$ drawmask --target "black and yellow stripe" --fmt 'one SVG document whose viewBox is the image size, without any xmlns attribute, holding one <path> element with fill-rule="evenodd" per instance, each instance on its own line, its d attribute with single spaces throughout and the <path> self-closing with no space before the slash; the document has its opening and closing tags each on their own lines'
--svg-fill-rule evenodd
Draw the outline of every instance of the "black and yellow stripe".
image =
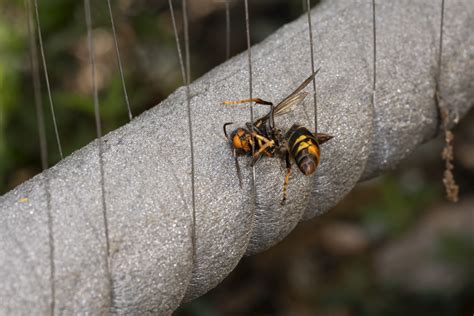
<svg viewBox="0 0 474 316">
<path fill-rule="evenodd" d="M 320 159 L 320 150 L 318 142 L 315 136 L 306 128 L 302 126 L 295 124 L 290 129 L 286 134 L 285 137 L 287 140 L 290 153 L 293 158 L 298 166 L 301 172 L 306 175 L 310 175 L 315 171 Z"/>
</svg>

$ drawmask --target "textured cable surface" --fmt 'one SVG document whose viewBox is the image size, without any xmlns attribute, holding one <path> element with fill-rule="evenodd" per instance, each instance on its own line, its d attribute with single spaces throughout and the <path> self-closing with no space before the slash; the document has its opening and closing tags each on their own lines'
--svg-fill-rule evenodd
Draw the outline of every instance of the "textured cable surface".
<svg viewBox="0 0 474 316">
<path fill-rule="evenodd" d="M 248 119 L 248 109 L 241 106 L 222 106 L 221 101 L 246 98 L 248 94 L 247 59 L 244 52 L 192 83 L 192 111 L 195 146 L 196 206 L 196 231 L 197 245 L 194 270 L 190 230 L 191 181 L 185 88 L 180 88 L 160 104 L 104 137 L 103 153 L 110 242 L 110 269 L 114 282 L 113 311 L 118 314 L 156 313 L 162 315 L 171 314 L 181 302 L 201 295 L 217 285 L 235 266 L 243 255 L 259 252 L 279 242 L 301 221 L 328 210 L 359 182 L 392 168 L 422 143 L 434 137 L 438 123 L 434 97 L 440 5 L 437 1 L 425 0 L 377 1 L 377 101 L 374 114 L 370 109 L 372 86 L 372 38 L 371 1 L 336 0 L 322 2 L 312 13 L 316 67 L 322 67 L 317 77 L 319 130 L 337 136 L 322 147 L 322 162 L 314 178 L 302 176 L 296 169 L 290 181 L 288 202 L 283 208 L 280 204 L 284 172 L 278 159 L 264 159 L 257 166 L 257 210 L 254 218 L 252 214 L 250 176 L 251 168 L 241 159 L 244 183 L 243 190 L 239 189 L 232 156 L 223 136 L 223 122 L 245 123 Z M 55 314 L 85 313 L 98 314 L 108 310 L 108 281 L 103 258 L 104 247 L 98 150 L 96 141 L 74 153 L 48 170 L 55 249 Z M 50 269 L 47 207 L 42 175 L 38 175 L 0 198 L 0 314 L 50 314 Z M 281 100 L 309 75 L 310 63 L 307 18 L 304 14 L 300 19 L 283 27 L 252 50 L 254 96 L 273 101 Z M 453 114 L 462 117 L 472 106 L 474 98 L 474 4 L 471 0 L 451 0 L 446 2 L 441 91 Z M 296 122 L 312 127 L 313 101 L 308 97 L 301 110 L 277 120 L 276 124 L 285 128 Z M 268 108 L 255 106 L 257 116 L 266 112 Z"/>
</svg>

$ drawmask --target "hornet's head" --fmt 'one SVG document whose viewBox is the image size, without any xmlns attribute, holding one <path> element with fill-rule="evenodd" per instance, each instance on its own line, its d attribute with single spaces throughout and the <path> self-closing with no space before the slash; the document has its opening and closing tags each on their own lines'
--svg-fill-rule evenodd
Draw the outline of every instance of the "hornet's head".
<svg viewBox="0 0 474 316">
<path fill-rule="evenodd" d="M 234 159 L 235 157 L 235 164 L 240 188 L 242 188 L 242 182 L 238 160 L 238 156 L 248 155 L 252 153 L 253 139 L 252 135 L 247 129 L 243 128 L 238 128 L 233 131 L 229 137 L 226 127 L 231 124 L 233 124 L 232 121 L 224 124 L 223 128 L 226 139 L 231 143 Z"/>
<path fill-rule="evenodd" d="M 226 130 L 226 126 L 232 124 L 231 122 L 224 124 L 224 133 L 226 137 L 230 142 L 232 146 L 234 153 L 239 156 L 250 154 L 252 151 L 253 138 L 249 130 L 242 128 L 237 128 L 231 133 L 229 138 Z"/>
<path fill-rule="evenodd" d="M 252 152 L 252 147 L 253 139 L 250 132 L 246 129 L 242 128 L 237 128 L 237 129 L 233 131 L 231 135 L 231 139 L 232 145 L 238 155 L 243 155 L 248 154 Z"/>
</svg>

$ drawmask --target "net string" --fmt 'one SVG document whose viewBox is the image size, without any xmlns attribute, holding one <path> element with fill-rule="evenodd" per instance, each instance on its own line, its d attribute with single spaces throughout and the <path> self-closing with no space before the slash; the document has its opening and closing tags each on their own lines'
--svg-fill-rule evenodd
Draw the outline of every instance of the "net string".
<svg viewBox="0 0 474 316">
<path fill-rule="evenodd" d="M 187 107 L 188 125 L 190 149 L 191 161 L 191 181 L 192 203 L 192 212 L 191 217 L 192 221 L 191 226 L 192 258 L 193 262 L 196 251 L 196 231 L 195 227 L 196 219 L 195 186 L 195 173 L 194 150 L 192 123 L 190 87 L 190 68 L 191 70 L 190 62 L 189 33 L 187 5 L 186 0 L 182 0 L 184 34 L 185 56 L 185 61 L 182 54 L 176 21 L 172 0 L 168 1 L 172 21 L 178 56 L 183 82 L 186 87 L 186 97 Z"/>
<path fill-rule="evenodd" d="M 245 10 L 246 33 L 247 49 L 248 64 L 249 82 L 249 98 L 252 99 L 253 97 L 253 85 L 252 78 L 253 80 L 252 66 L 251 43 L 250 32 L 249 11 L 248 0 L 244 0 Z M 253 212 L 255 215 L 257 201 L 256 184 L 256 177 L 255 166 L 253 163 L 252 168 L 252 173 L 251 180 L 253 203 Z M 254 129 L 254 119 L 253 102 L 250 102 L 250 118 L 252 129 Z M 252 157 L 255 153 L 255 145 L 252 141 Z"/>
<path fill-rule="evenodd" d="M 48 151 L 45 126 L 43 106 L 41 96 L 40 76 L 39 71 L 37 45 L 34 33 L 35 33 L 32 10 L 32 5 L 31 0 L 25 0 L 25 7 L 27 14 L 27 23 L 29 42 L 31 67 L 36 116 L 37 125 L 40 150 L 40 154 L 42 170 L 45 171 L 48 167 Z M 48 234 L 49 258 L 50 272 L 49 276 L 51 296 L 50 303 L 50 314 L 55 315 L 55 295 L 56 291 L 55 284 L 55 264 L 54 260 L 55 256 L 55 247 L 53 225 L 53 219 L 51 203 L 51 197 L 48 174 L 43 171 L 43 181 L 45 193 L 47 218 Z"/>
<path fill-rule="evenodd" d="M 114 39 L 116 56 L 120 74 L 124 96 L 128 113 L 129 120 L 131 121 L 133 117 L 130 104 L 128 95 L 125 81 L 124 76 L 123 66 L 122 65 L 120 52 L 118 43 L 115 25 L 112 9 L 111 5 L 110 0 L 107 0 L 108 7 L 112 30 Z"/>
<path fill-rule="evenodd" d="M 172 0 L 168 0 L 170 13 L 171 17 L 174 35 L 176 43 L 178 58 L 183 82 L 185 85 L 187 80 L 185 69 L 182 53 L 181 48 L 179 36 L 176 22 Z"/>
<path fill-rule="evenodd" d="M 63 152 L 60 137 L 58 129 L 54 107 L 51 90 L 50 85 L 47 65 L 45 55 L 43 44 L 42 34 L 40 22 L 38 4 L 38 0 L 34 0 L 35 15 L 36 21 L 36 26 L 38 38 L 44 73 L 50 107 L 55 134 L 58 149 L 61 159 L 64 159 Z"/>
<path fill-rule="evenodd" d="M 226 0 L 225 4 L 226 22 L 226 59 L 227 61 L 230 57 L 230 53 L 231 37 L 230 39 L 231 34 L 230 15 L 230 0 Z"/>
<path fill-rule="evenodd" d="M 105 179 L 104 172 L 103 149 L 102 129 L 101 124 L 101 118 L 97 86 L 96 81 L 96 69 L 95 54 L 92 30 L 92 25 L 90 0 L 84 0 L 85 19 L 86 21 L 89 55 L 91 67 L 91 79 L 93 94 L 94 111 L 97 139 L 99 160 L 100 178 L 101 200 L 105 242 L 106 248 L 104 254 L 105 270 L 109 283 L 109 307 L 111 308 L 114 302 L 113 281 L 110 269 L 110 251 L 109 230 L 105 194 Z"/>
<path fill-rule="evenodd" d="M 310 0 L 306 0 L 306 8 L 308 21 L 309 37 L 310 48 L 311 60 L 311 71 L 312 75 L 315 72 L 314 53 L 313 35 L 312 31 L 311 12 L 310 14 L 311 9 L 311 5 Z M 318 121 L 317 114 L 317 104 L 316 83 L 316 78 L 314 77 L 312 81 L 313 89 L 314 114 L 314 129 L 316 133 L 318 130 L 317 125 Z"/>
<path fill-rule="evenodd" d="M 372 112 L 375 111 L 376 86 L 377 82 L 377 70 L 376 65 L 377 65 L 376 61 L 377 59 L 376 38 L 376 5 L 375 0 L 372 0 L 372 22 L 373 44 L 373 72 L 372 93 L 372 100 L 371 104 L 372 108 Z"/>
<path fill-rule="evenodd" d="M 442 58 L 443 38 L 444 23 L 444 19 L 445 1 L 441 0 L 441 11 L 440 24 L 440 28 L 439 33 L 440 31 L 439 43 L 439 47 L 438 60 L 437 65 L 438 65 L 437 69 L 436 80 L 436 86 L 437 84 L 436 90 L 439 92 L 441 76 Z"/>
<path fill-rule="evenodd" d="M 191 71 L 190 60 L 189 37 L 188 15 L 187 6 L 187 0 L 182 0 L 183 12 L 184 36 L 185 49 L 186 75 L 186 89 L 187 109 L 188 119 L 189 139 L 190 143 L 191 165 L 191 180 L 192 202 L 192 228 L 191 233 L 193 252 L 193 262 L 196 252 L 196 233 L 195 226 L 196 220 L 195 185 L 195 174 L 194 151 L 193 133 L 192 124 L 191 104 L 190 87 Z"/>
</svg>

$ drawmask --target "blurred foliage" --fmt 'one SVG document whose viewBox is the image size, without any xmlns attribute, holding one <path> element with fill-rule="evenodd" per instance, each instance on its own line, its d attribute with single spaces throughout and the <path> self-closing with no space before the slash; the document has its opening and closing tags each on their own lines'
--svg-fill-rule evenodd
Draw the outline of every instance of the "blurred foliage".
<svg viewBox="0 0 474 316">
<path fill-rule="evenodd" d="M 410 225 L 419 215 L 428 202 L 432 201 L 435 197 L 441 194 L 439 190 L 431 184 L 421 187 L 412 188 L 410 189 L 406 186 L 400 185 L 393 176 L 387 176 L 382 179 L 382 183 L 378 187 L 373 199 L 368 203 L 360 207 L 361 220 L 363 225 L 374 231 L 374 233 L 382 234 L 386 237 L 392 238 L 401 234 L 410 227 Z"/>
<path fill-rule="evenodd" d="M 437 213 L 436 208 L 444 204 L 441 184 L 442 164 L 439 155 L 442 146 L 439 142 L 426 145 L 395 172 L 361 185 L 329 213 L 301 225 L 281 244 L 262 254 L 244 259 L 225 281 L 211 292 L 179 309 L 175 315 L 463 315 L 472 314 L 474 298 L 473 242 L 472 231 L 445 232 L 429 242 L 437 247 L 432 255 L 421 255 L 421 267 L 442 264 L 447 274 L 464 273 L 451 290 L 441 285 L 439 291 L 412 289 L 409 275 L 401 278 L 394 273 L 388 280 L 380 276 L 388 264 L 381 259 L 391 246 L 405 240 L 408 245 L 420 243 L 412 236 L 420 236 L 422 242 L 430 238 L 422 228 L 430 223 L 430 216 Z M 0 1 L 0 195 L 39 172 L 41 168 L 24 0 Z M 45 51 L 59 131 L 66 156 L 96 138 L 84 15 L 82 1 L 64 0 L 40 1 L 39 11 Z M 167 1 L 135 0 L 112 1 L 132 112 L 137 115 L 156 104 L 182 84 Z M 104 133 L 125 124 L 128 120 L 115 54 L 106 1 L 92 1 L 97 67 L 97 76 Z M 196 78 L 225 60 L 225 13 L 222 1 L 191 0 L 190 4 L 191 56 L 192 77 Z M 263 0 L 250 2 L 252 42 L 257 42 L 301 14 L 303 1 Z M 461 186 L 461 202 L 472 201 L 463 207 L 472 215 L 474 208 L 474 115 L 470 115 L 455 131 L 456 176 Z M 231 1 L 231 56 L 246 48 L 243 1 Z M 40 68 L 42 99 L 47 129 L 49 165 L 59 160 L 43 73 Z M 179 1 L 175 1 L 178 25 L 182 25 Z M 416 256 L 407 256 L 395 264 L 404 265 Z M 455 211 L 454 216 L 462 216 L 463 211 Z"/>
<path fill-rule="evenodd" d="M 474 279 L 474 271 L 473 267 L 474 261 L 474 241 L 472 237 L 471 232 L 459 232 L 459 234 L 448 234 L 440 236 L 439 251 L 438 255 L 441 260 L 448 262 L 453 265 L 457 268 L 466 270 L 470 274 L 470 278 Z"/>
<path fill-rule="evenodd" d="M 39 145 L 32 82 L 25 0 L 20 0 L 0 1 L 0 194 L 6 192 L 40 171 Z M 96 138 L 86 34 L 83 1 L 63 0 L 39 1 L 39 14 L 46 59 L 59 131 L 65 157 Z M 131 0 L 112 1 L 127 86 L 133 114 L 137 115 L 159 102 L 182 84 L 170 15 L 167 1 Z M 126 123 L 128 119 L 116 58 L 106 1 L 92 1 L 96 61 L 103 132 L 106 133 Z M 223 1 L 190 1 L 190 39 L 192 78 L 200 76 L 225 60 L 225 14 Z M 301 12 L 301 1 L 269 1 L 251 2 L 252 42 L 259 42 L 283 24 L 296 18 Z M 231 54 L 235 55 L 246 47 L 243 2 L 231 1 Z M 40 66 L 42 98 L 47 130 L 49 165 L 56 163 L 59 158 L 43 71 Z M 183 40 L 181 1 L 175 1 L 175 10 L 181 38 Z"/>
</svg>

